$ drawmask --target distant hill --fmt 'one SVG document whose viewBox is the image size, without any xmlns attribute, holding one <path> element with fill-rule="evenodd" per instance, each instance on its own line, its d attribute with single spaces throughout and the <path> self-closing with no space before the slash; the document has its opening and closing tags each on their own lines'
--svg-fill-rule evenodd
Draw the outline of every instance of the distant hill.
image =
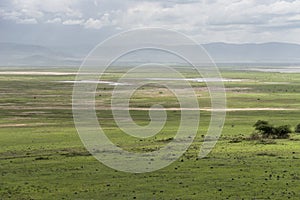
<svg viewBox="0 0 300 200">
<path fill-rule="evenodd" d="M 300 45 L 296 44 L 270 42 L 272 43 L 252 44 L 254 43 L 246 44 L 237 44 L 219 43 L 215 43 L 203 44 L 204 47 L 209 53 L 216 63 L 222 63 L 300 63 Z"/>
<path fill-rule="evenodd" d="M 43 46 L 35 45 L 24 44 L 6 43 L 0 43 L 0 66 L 29 66 L 27 65 L 35 66 L 70 65 L 81 63 L 81 60 L 67 53 L 54 50 Z"/>
<path fill-rule="evenodd" d="M 203 44 L 203 46 L 207 51 L 216 63 L 230 63 L 234 64 L 245 63 L 292 63 L 290 64 L 300 63 L 300 45 L 296 44 L 270 42 L 272 43 L 265 43 L 257 44 L 251 43 L 243 44 L 213 43 Z M 80 65 L 83 59 L 87 54 L 89 50 L 92 46 L 88 47 L 86 46 L 81 48 L 80 46 L 75 48 L 69 47 L 48 47 L 36 45 L 8 43 L 0 43 L 0 66 L 47 66 Z M 171 63 L 177 63 L 181 61 L 177 58 L 163 53 L 155 52 L 143 52 L 127 56 L 123 63 L 131 63 L 143 61 L 149 61 L 153 60 Z M 182 45 L 177 48 L 190 48 L 193 52 L 193 47 L 189 47 Z"/>
</svg>

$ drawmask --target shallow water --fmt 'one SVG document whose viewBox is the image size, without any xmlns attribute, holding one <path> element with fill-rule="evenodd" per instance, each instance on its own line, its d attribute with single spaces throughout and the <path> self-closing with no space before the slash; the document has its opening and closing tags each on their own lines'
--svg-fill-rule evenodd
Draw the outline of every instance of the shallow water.
<svg viewBox="0 0 300 200">
<path fill-rule="evenodd" d="M 69 83 L 93 83 L 102 84 L 106 84 L 114 86 L 121 85 L 132 85 L 134 84 L 132 80 L 136 80 L 134 81 L 137 82 L 140 80 L 144 80 L 163 81 L 182 81 L 201 82 L 230 82 L 243 81 L 240 79 L 231 79 L 213 78 L 206 78 L 208 79 L 200 78 L 189 78 L 185 79 L 173 78 L 145 78 L 141 79 L 138 78 L 134 79 L 129 79 L 132 81 L 128 81 L 131 83 L 121 82 L 106 81 L 92 80 L 84 80 L 76 81 L 78 80 L 70 81 L 60 81 L 58 82 Z"/>
<path fill-rule="evenodd" d="M 218 78 L 187 78 L 183 79 L 175 78 L 146 78 L 146 80 L 150 80 L 163 81 L 183 81 L 200 82 L 238 82 L 243 80 L 241 79 L 234 79 Z"/>
<path fill-rule="evenodd" d="M 300 73 L 300 67 L 286 67 L 282 68 L 253 68 L 247 69 L 251 71 L 267 72 L 271 72 L 286 73 Z"/>
<path fill-rule="evenodd" d="M 59 81 L 57 82 L 70 83 L 93 83 L 102 84 L 106 84 L 114 86 L 119 85 L 130 85 L 127 83 L 122 83 L 116 82 L 106 81 L 90 80 L 84 80 L 78 81 L 74 80 L 76 81 Z"/>
<path fill-rule="evenodd" d="M 34 71 L 0 71 L 0 75 L 75 75 L 78 73 L 76 72 L 50 72 Z"/>
</svg>

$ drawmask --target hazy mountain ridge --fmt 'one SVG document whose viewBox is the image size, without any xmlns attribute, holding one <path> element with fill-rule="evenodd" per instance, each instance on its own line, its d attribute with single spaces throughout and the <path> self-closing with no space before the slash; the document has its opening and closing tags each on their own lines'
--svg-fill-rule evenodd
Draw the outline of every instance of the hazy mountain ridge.
<svg viewBox="0 0 300 200">
<path fill-rule="evenodd" d="M 287 43 L 269 42 L 271 43 L 266 43 L 256 44 L 252 43 L 242 44 L 215 43 L 203 44 L 204 48 L 208 51 L 212 58 L 217 62 L 229 62 L 238 63 L 242 62 L 247 63 L 247 62 L 260 63 L 272 63 L 272 62 L 276 63 L 280 62 L 287 63 L 300 63 L 300 45 L 297 44 Z"/>
<path fill-rule="evenodd" d="M 257 44 L 253 43 L 237 44 L 223 43 L 217 42 L 219 43 L 213 43 L 203 44 L 204 47 L 216 63 L 296 63 L 300 63 L 300 44 L 282 43 L 273 42 Z M 83 50 L 79 48 L 81 47 L 71 48 L 49 47 L 37 45 L 8 43 L 0 43 L 0 66 L 23 66 L 27 65 L 38 66 L 78 65 L 82 62 L 83 58 L 88 54 L 88 50 L 93 48 L 92 46 Z M 158 61 L 165 61 L 171 63 L 179 62 L 178 59 L 168 55 L 148 52 L 148 53 L 137 54 L 128 56 L 127 62 L 138 62 L 141 60 L 150 60 L 154 58 Z M 178 46 L 178 48 L 187 48 L 187 46 Z M 194 50 L 192 46 L 190 50 Z"/>
<path fill-rule="evenodd" d="M 7 43 L 0 43 L 0 65 L 3 66 L 15 66 L 13 65 L 19 66 L 28 65 L 37 66 L 66 65 L 76 65 L 81 62 L 81 60 L 68 53 L 59 51 L 60 50 L 54 50 L 50 48 L 44 46 L 36 45 L 25 44 Z"/>
</svg>

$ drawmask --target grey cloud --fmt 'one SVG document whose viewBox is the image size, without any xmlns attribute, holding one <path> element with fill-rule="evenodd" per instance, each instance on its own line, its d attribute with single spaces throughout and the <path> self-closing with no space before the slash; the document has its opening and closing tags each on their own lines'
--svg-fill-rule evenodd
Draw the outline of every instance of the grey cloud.
<svg viewBox="0 0 300 200">
<path fill-rule="evenodd" d="M 233 1 L 225 0 L 129 0 L 45 0 L 41 1 L 33 0 L 2 0 L 0 3 L 0 22 L 26 29 L 26 26 L 43 32 L 45 26 L 53 27 L 56 32 L 56 36 L 62 35 L 70 29 L 89 34 L 94 31 L 101 31 L 114 30 L 113 32 L 139 27 L 161 27 L 176 30 L 206 41 L 241 41 L 250 42 L 254 40 L 261 41 L 268 40 L 287 40 L 291 42 L 300 42 L 299 33 L 300 9 L 300 0 L 263 0 L 259 1 L 249 0 L 237 0 Z M 285 29 L 290 29 L 290 37 L 280 37 L 280 33 L 286 34 Z M 3 30 L 3 28 L 9 29 L 9 26 L 1 27 L 0 34 L 8 34 L 9 30 Z M 79 37 L 76 34 L 70 38 Z M 46 35 L 49 33 L 40 33 Z"/>
</svg>

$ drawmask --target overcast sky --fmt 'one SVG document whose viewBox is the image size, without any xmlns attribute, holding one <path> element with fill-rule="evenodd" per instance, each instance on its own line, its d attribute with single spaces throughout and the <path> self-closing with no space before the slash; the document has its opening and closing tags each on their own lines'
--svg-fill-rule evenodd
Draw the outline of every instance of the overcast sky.
<svg viewBox="0 0 300 200">
<path fill-rule="evenodd" d="M 195 39 L 200 43 L 219 42 L 242 43 L 254 42 L 257 43 L 274 41 L 279 42 L 283 42 L 300 43 L 300 0 L 195 0 L 150 0 L 146 1 L 140 0 L 0 0 L 0 42 L 10 42 L 53 45 L 88 44 L 93 44 L 99 42 L 112 34 L 133 28 L 142 27 L 161 27 L 176 30 L 184 33 Z"/>
</svg>

